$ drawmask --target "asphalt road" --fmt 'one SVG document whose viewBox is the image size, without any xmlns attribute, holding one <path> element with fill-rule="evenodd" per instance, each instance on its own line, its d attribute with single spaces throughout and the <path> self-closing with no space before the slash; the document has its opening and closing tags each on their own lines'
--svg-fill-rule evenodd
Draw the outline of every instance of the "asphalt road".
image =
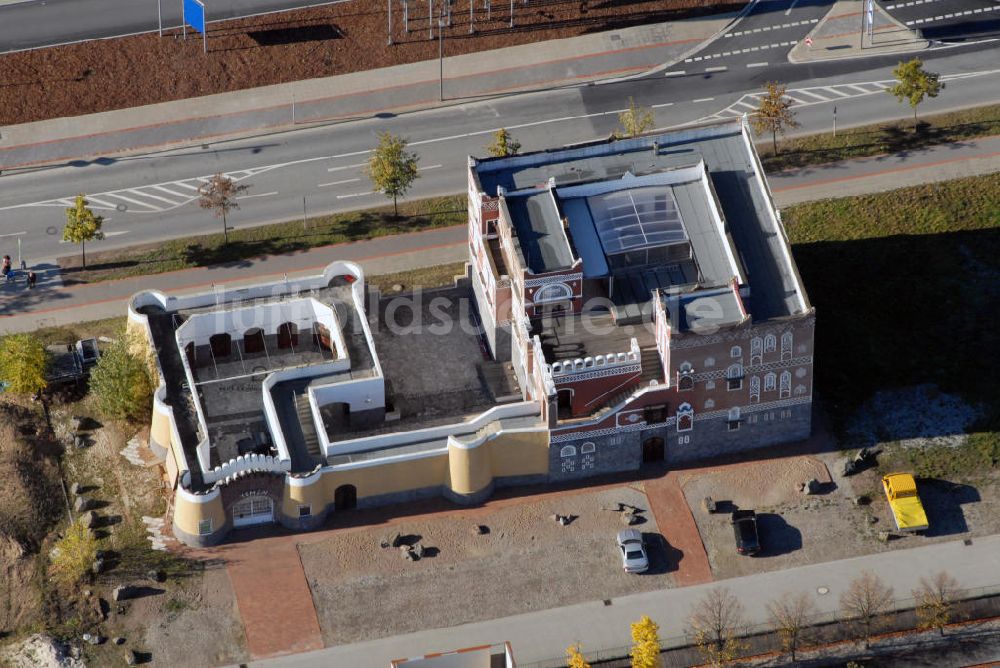
<svg viewBox="0 0 1000 668">
<path fill-rule="evenodd" d="M 75 252 L 60 241 L 65 209 L 78 191 L 87 194 L 95 210 L 105 216 L 106 240 L 93 246 L 106 249 L 219 230 L 222 225 L 196 204 L 197 188 L 206 177 L 221 171 L 251 187 L 229 221 L 236 228 L 320 213 L 357 209 L 386 202 L 371 190 L 362 168 L 378 132 L 387 130 L 407 137 L 420 157 L 420 177 L 410 195 L 420 197 L 465 191 L 465 155 L 482 155 L 494 129 L 506 126 L 526 148 L 545 148 L 606 137 L 617 124 L 617 115 L 629 97 L 655 110 L 657 127 L 670 127 L 698 120 L 739 116 L 753 108 L 753 98 L 770 79 L 787 83 L 804 134 L 832 127 L 834 105 L 840 127 L 908 116 L 910 111 L 884 92 L 899 56 L 803 64 L 786 62 L 791 45 L 810 31 L 832 0 L 763 0 L 730 31 L 733 36 L 717 39 L 692 56 L 703 58 L 640 78 L 488 99 L 390 117 L 373 118 L 194 146 L 189 148 L 5 172 L 0 179 L 0 252 L 11 252 L 20 238 L 23 256 L 32 263 Z M 943 96 L 922 104 L 921 113 L 1000 100 L 1000 59 L 993 43 L 941 47 L 923 52 L 922 57 L 949 81 Z M 768 67 L 754 67 L 767 51 Z"/>
<path fill-rule="evenodd" d="M 164 29 L 181 26 L 182 0 L 32 0 L 0 6 L 0 53 L 51 46 L 93 39 L 116 37 L 157 31 L 159 26 L 158 7 Z M 284 10 L 349 1 L 345 0 L 334 0 L 327 2 L 320 0 L 205 0 L 208 23 Z"/>
</svg>

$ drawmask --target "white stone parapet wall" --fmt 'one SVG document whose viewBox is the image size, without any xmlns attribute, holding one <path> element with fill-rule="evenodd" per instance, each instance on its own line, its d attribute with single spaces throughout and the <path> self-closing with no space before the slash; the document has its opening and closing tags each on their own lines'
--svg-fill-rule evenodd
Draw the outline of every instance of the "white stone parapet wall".
<svg viewBox="0 0 1000 668">
<path fill-rule="evenodd" d="M 630 351 L 591 356 L 558 362 L 554 362 L 546 366 L 554 381 L 565 380 L 574 375 L 604 369 L 622 369 L 622 373 L 625 373 L 624 369 L 640 362 L 640 350 L 637 340 L 634 336 L 631 340 Z"/>
<path fill-rule="evenodd" d="M 291 460 L 285 460 L 267 455 L 255 454 L 248 454 L 236 457 L 213 469 L 204 472 L 205 482 L 209 484 L 220 482 L 224 485 L 231 482 L 242 474 L 258 472 L 281 473 L 289 472 L 291 468 Z"/>
</svg>

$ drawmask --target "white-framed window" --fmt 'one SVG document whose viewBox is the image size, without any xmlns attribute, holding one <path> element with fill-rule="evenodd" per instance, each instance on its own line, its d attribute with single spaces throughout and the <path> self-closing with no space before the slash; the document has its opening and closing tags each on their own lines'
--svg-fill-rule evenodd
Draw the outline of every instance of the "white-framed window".
<svg viewBox="0 0 1000 668">
<path fill-rule="evenodd" d="M 730 353 L 732 359 L 737 359 L 742 357 L 742 348 L 739 346 L 732 346 Z"/>
<path fill-rule="evenodd" d="M 687 434 L 678 436 L 678 445 L 686 445 L 690 443 L 690 435 Z"/>
<path fill-rule="evenodd" d="M 532 297 L 533 304 L 537 304 L 561 301 L 572 299 L 573 294 L 571 288 L 563 283 L 550 283 L 539 288 Z"/>
<path fill-rule="evenodd" d="M 608 443 L 612 446 L 616 446 L 621 445 L 624 441 L 625 436 L 617 435 L 619 436 L 614 436 L 609 439 Z"/>
<path fill-rule="evenodd" d="M 776 375 L 772 372 L 768 372 L 764 377 L 764 391 L 774 391 L 776 387 Z"/>
<path fill-rule="evenodd" d="M 741 412 L 739 407 L 733 407 L 728 410 L 728 417 L 727 415 L 729 421 L 740 421 Z"/>
<path fill-rule="evenodd" d="M 743 374 L 743 369 L 742 365 L 737 363 L 729 366 L 726 373 L 727 379 L 727 391 L 741 390 L 742 386 Z"/>
<path fill-rule="evenodd" d="M 711 368 L 715 366 L 716 362 L 716 361 L 714 357 L 709 357 L 704 360 L 704 366 L 707 368 Z"/>
<path fill-rule="evenodd" d="M 694 371 L 693 367 L 690 363 L 685 361 L 678 367 L 678 391 L 689 391 L 694 389 L 694 380 L 693 375 Z"/>
<path fill-rule="evenodd" d="M 560 457 L 562 458 L 575 457 L 577 453 L 575 446 L 571 445 L 565 445 L 560 450 Z"/>
<path fill-rule="evenodd" d="M 694 411 L 692 407 L 689 403 L 686 402 L 679 405 L 677 409 L 676 422 L 677 431 L 680 432 L 690 431 L 693 429 Z"/>
<path fill-rule="evenodd" d="M 777 339 L 773 334 L 767 334 L 764 338 L 764 353 L 771 353 L 775 352 Z"/>
<path fill-rule="evenodd" d="M 307 517 L 311 516 L 311 505 L 298 505 L 298 513 L 300 518 Z"/>
<path fill-rule="evenodd" d="M 581 460 L 581 471 L 586 470 L 595 469 L 595 455 L 592 453 L 582 455 Z"/>
<path fill-rule="evenodd" d="M 760 377 L 755 375 L 750 378 L 750 396 L 749 398 L 751 403 L 759 402 L 760 398 Z"/>
<path fill-rule="evenodd" d="M 707 410 L 714 409 L 715 405 L 715 403 L 714 399 L 710 398 L 704 402 L 704 408 Z"/>
<path fill-rule="evenodd" d="M 781 335 L 781 360 L 789 359 L 792 357 L 793 335 L 791 331 L 787 331 Z"/>
<path fill-rule="evenodd" d="M 754 413 L 749 415 L 748 414 L 747 421 L 749 424 L 757 424 L 758 420 L 758 414 Z"/>
<path fill-rule="evenodd" d="M 199 535 L 210 535 L 213 531 L 213 522 L 212 518 L 208 518 L 199 521 Z"/>
<path fill-rule="evenodd" d="M 741 423 L 737 420 L 738 421 L 727 421 L 727 431 L 738 431 Z"/>
<path fill-rule="evenodd" d="M 586 442 L 581 445 L 580 450 L 581 454 L 588 454 L 596 452 L 596 447 L 595 443 L 591 442 Z"/>
<path fill-rule="evenodd" d="M 781 372 L 779 384 L 779 398 L 788 398 L 791 394 L 791 374 L 788 370 Z"/>
<path fill-rule="evenodd" d="M 762 364 L 762 349 L 763 341 L 761 337 L 754 337 L 751 341 L 751 358 L 750 362 L 751 366 Z"/>
</svg>

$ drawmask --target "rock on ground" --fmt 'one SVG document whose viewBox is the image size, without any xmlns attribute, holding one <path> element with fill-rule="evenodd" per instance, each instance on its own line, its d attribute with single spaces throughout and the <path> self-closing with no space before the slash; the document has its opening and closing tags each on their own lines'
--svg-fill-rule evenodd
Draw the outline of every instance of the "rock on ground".
<svg viewBox="0 0 1000 668">
<path fill-rule="evenodd" d="M 12 668 L 85 668 L 84 661 L 70 657 L 66 646 L 56 641 L 46 634 L 34 634 L 18 644 L 11 646 L 5 653 L 0 654 L 0 658 Z"/>
</svg>

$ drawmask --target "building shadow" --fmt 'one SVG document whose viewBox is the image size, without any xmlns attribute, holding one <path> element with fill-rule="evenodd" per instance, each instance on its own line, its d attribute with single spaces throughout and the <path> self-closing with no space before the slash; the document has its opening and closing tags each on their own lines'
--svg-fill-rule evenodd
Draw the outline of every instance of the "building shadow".
<svg viewBox="0 0 1000 668">
<path fill-rule="evenodd" d="M 954 483 L 938 478 L 920 479 L 918 486 L 920 497 L 928 518 L 929 527 L 924 533 L 928 536 L 943 536 L 967 533 L 969 529 L 964 514 L 963 505 L 980 502 L 981 498 L 977 489 L 971 485 Z"/>
</svg>

